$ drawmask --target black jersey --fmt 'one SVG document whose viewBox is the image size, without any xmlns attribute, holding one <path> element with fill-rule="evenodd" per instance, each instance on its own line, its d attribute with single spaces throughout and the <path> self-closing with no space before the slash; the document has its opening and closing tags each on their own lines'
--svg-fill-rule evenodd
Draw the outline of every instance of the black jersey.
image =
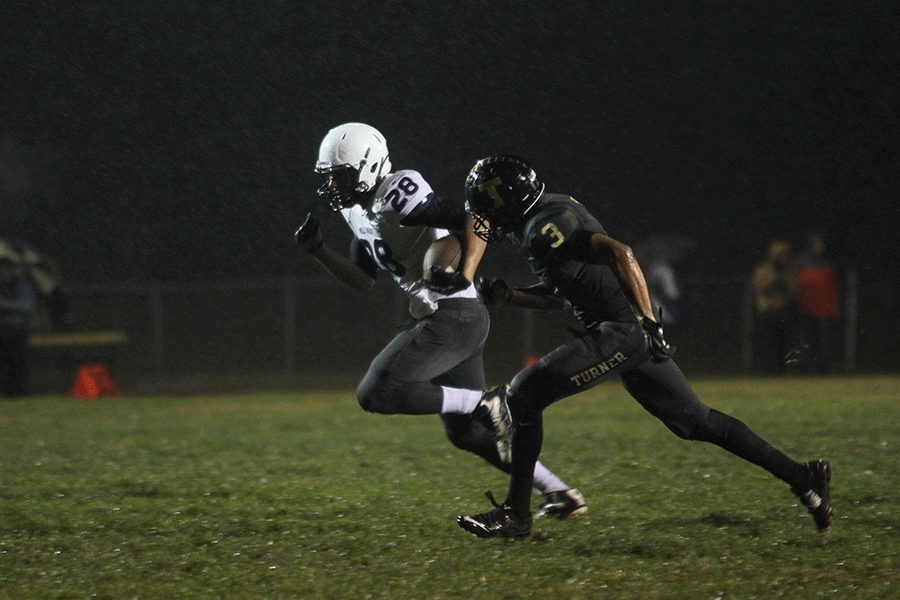
<svg viewBox="0 0 900 600">
<path fill-rule="evenodd" d="M 569 301 L 575 314 L 585 327 L 590 329 L 604 321 L 634 322 L 636 317 L 618 281 L 608 266 L 590 264 L 585 239 L 594 233 L 607 234 L 600 223 L 579 203 L 569 196 L 557 194 L 547 194 L 532 211 L 520 237 L 510 233 L 512 242 L 523 251 L 533 272 L 546 284 L 555 289 L 556 293 Z"/>
</svg>

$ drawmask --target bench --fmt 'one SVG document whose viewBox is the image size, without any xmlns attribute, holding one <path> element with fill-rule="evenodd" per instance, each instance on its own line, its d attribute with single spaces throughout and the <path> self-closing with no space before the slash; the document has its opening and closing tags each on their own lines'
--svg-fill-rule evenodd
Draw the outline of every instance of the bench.
<svg viewBox="0 0 900 600">
<path fill-rule="evenodd" d="M 129 340 L 126 331 L 115 329 L 102 330 L 60 331 L 38 331 L 31 334 L 29 344 L 33 356 L 31 361 L 32 387 L 36 392 L 57 393 L 72 386 L 73 377 L 77 379 L 82 369 L 91 365 L 116 363 L 116 354 Z"/>
<path fill-rule="evenodd" d="M 34 332 L 30 338 L 30 346 L 38 348 L 70 348 L 121 345 L 126 343 L 128 339 L 125 330 L 100 330 L 96 331 Z"/>
</svg>

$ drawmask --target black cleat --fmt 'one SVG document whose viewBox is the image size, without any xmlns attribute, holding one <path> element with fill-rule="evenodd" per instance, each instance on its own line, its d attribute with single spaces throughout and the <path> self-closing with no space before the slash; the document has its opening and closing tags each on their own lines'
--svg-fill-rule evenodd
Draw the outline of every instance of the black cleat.
<svg viewBox="0 0 900 600">
<path fill-rule="evenodd" d="M 832 473 L 830 462 L 822 460 L 814 460 L 808 462 L 804 465 L 810 475 L 810 489 L 791 488 L 813 517 L 819 531 L 824 533 L 831 529 L 834 510 L 830 496 L 830 481 Z"/>
<path fill-rule="evenodd" d="M 489 429 L 497 447 L 500 458 L 503 463 L 511 463 L 511 441 L 513 430 L 513 424 L 506 401 L 506 396 L 510 385 L 500 385 L 485 391 L 480 401 L 472 413 L 472 418 L 480 422 Z"/>
<path fill-rule="evenodd" d="M 458 516 L 457 521 L 461 528 L 481 538 L 506 537 L 511 538 L 526 537 L 532 532 L 532 516 L 530 512 L 525 518 L 516 516 L 508 505 L 499 505 L 492 496 L 491 492 L 486 492 L 488 497 L 494 505 L 494 509 L 488 512 L 471 516 Z"/>
<path fill-rule="evenodd" d="M 551 492 L 544 495 L 544 501 L 540 506 L 537 515 L 539 518 L 544 517 L 552 517 L 563 520 L 569 517 L 577 518 L 583 516 L 587 513 L 587 506 L 582 494 L 576 489 L 572 488 L 566 490 Z"/>
</svg>

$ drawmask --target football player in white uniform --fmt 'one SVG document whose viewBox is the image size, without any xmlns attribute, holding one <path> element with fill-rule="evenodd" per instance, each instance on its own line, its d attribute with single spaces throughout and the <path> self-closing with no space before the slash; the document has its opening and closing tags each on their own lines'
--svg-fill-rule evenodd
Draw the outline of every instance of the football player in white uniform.
<svg viewBox="0 0 900 600">
<path fill-rule="evenodd" d="M 372 362 L 356 393 L 362 409 L 379 414 L 440 414 L 448 437 L 455 446 L 474 453 L 509 473 L 510 438 L 470 418 L 484 391 L 483 351 L 489 328 L 489 316 L 472 283 L 486 243 L 476 236 L 463 204 L 441 200 L 419 172 L 411 170 L 392 171 L 385 139 L 375 128 L 361 123 L 347 123 L 330 130 L 321 143 L 316 169 L 325 179 L 317 194 L 334 210 L 343 216 L 354 235 L 348 257 L 325 245 L 320 224 L 310 213 L 295 234 L 296 241 L 330 272 L 349 287 L 365 292 L 373 286 L 379 268 L 388 272 L 408 296 L 412 324 L 393 339 Z M 582 496 L 538 462 L 534 471 L 534 488 L 544 496 L 545 513 L 560 518 L 582 515 L 587 510 Z M 462 256 L 455 272 L 437 268 L 425 273 L 425 257 L 434 242 L 453 233 L 461 240 Z"/>
</svg>

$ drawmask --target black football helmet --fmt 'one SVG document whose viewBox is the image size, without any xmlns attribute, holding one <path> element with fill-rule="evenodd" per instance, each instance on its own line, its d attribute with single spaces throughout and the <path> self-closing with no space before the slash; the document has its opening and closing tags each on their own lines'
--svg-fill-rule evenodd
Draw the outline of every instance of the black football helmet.
<svg viewBox="0 0 900 600">
<path fill-rule="evenodd" d="M 544 196 L 544 184 L 537 180 L 535 172 L 525 160 L 513 155 L 495 155 L 478 161 L 470 171 L 465 184 L 466 210 L 476 220 L 474 233 L 489 243 L 497 242 L 508 232 L 524 221 L 527 214 Z"/>
</svg>

